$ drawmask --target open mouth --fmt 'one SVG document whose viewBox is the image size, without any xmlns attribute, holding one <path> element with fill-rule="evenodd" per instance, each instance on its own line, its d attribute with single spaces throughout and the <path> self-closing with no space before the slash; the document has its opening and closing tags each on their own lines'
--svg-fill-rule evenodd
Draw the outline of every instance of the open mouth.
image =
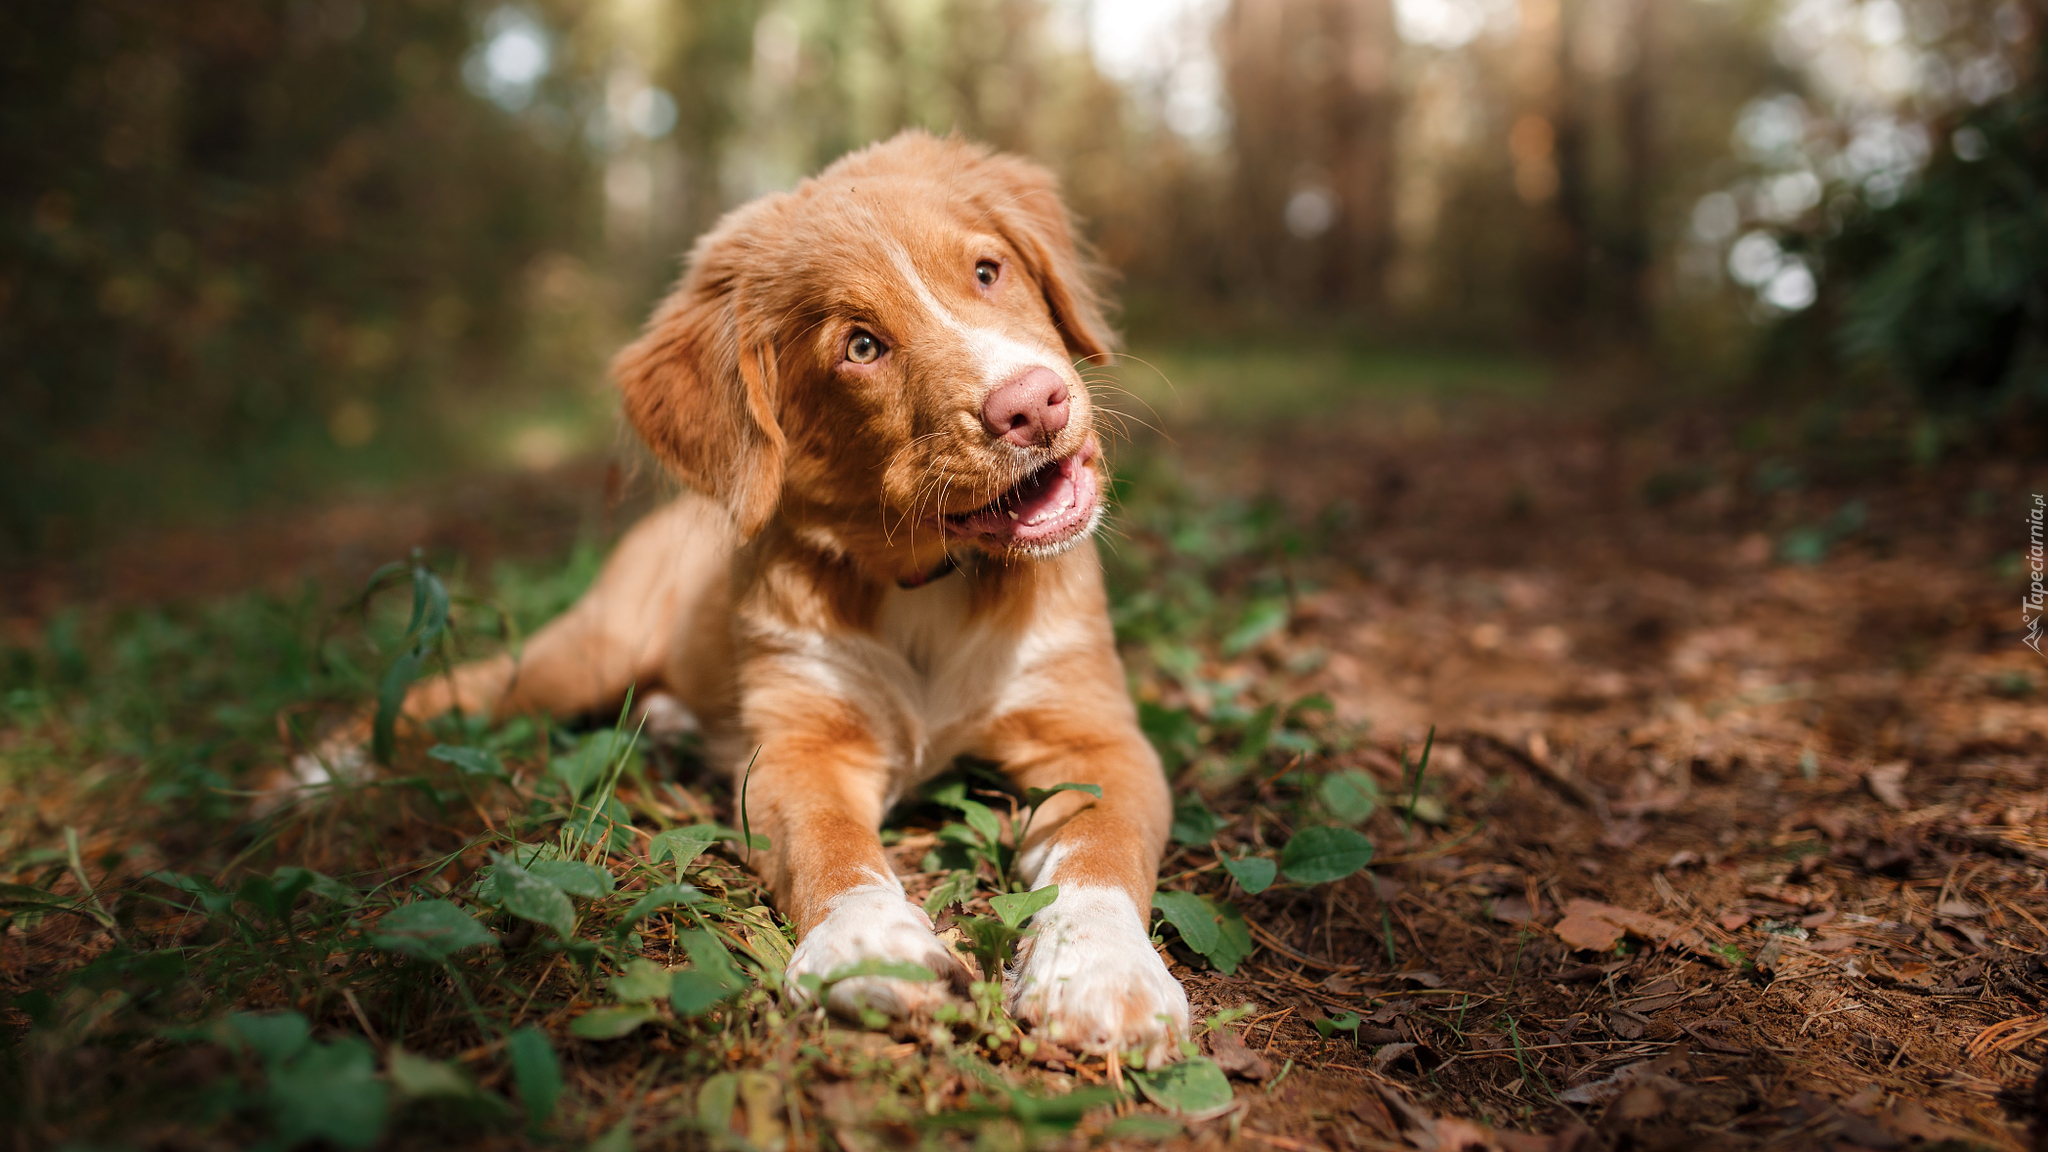
<svg viewBox="0 0 2048 1152">
<path fill-rule="evenodd" d="M 1070 456 L 1049 462 L 982 508 L 944 518 L 948 534 L 957 538 L 972 538 L 995 544 L 1028 548 L 1045 548 L 1069 542 L 1092 524 L 1098 503 L 1098 481 L 1090 465 L 1099 451 L 1092 441 Z"/>
</svg>

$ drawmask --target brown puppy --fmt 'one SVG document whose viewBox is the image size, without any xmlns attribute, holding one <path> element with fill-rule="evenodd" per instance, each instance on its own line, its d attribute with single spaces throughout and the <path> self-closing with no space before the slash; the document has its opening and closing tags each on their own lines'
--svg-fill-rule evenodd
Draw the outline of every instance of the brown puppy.
<svg viewBox="0 0 2048 1152">
<path fill-rule="evenodd" d="M 674 698 L 704 726 L 719 757 L 736 769 L 751 762 L 750 819 L 773 843 L 755 860 L 800 938 L 788 975 L 820 974 L 869 958 L 922 963 L 956 983 L 964 973 L 894 876 L 876 835 L 886 809 L 965 753 L 1000 763 L 1019 787 L 1095 783 L 1103 794 L 1059 793 L 1035 820 L 1020 863 L 1032 886 L 1059 885 L 1010 980 L 1011 1010 L 1069 1044 L 1097 1051 L 1139 1048 L 1156 1064 L 1187 1034 L 1187 999 L 1147 940 L 1150 900 L 1171 816 L 1158 758 L 1138 728 L 1112 635 L 1097 556 L 1085 542 L 1101 517 L 1095 406 L 1072 363 L 1108 353 L 1110 334 L 1051 176 L 1028 162 L 914 131 L 841 159 L 816 178 L 733 211 L 694 246 L 685 278 L 614 366 L 627 414 L 649 445 L 694 491 L 632 529 L 585 598 L 511 657 L 471 665 L 414 691 L 406 712 L 423 717 L 448 708 L 563 715 L 616 706 L 630 685 Z M 863 977 L 834 986 L 833 1003 L 914 1014 L 947 994 L 946 984 Z"/>
</svg>

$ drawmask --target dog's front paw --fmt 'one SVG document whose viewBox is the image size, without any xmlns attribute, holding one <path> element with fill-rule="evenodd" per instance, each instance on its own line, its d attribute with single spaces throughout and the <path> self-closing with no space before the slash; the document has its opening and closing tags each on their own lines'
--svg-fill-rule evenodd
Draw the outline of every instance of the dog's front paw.
<svg viewBox="0 0 2048 1152">
<path fill-rule="evenodd" d="M 853 976 L 837 980 L 826 992 L 826 1006 L 845 1015 L 857 1016 L 862 1009 L 877 1010 L 898 1018 L 927 1015 L 954 992 L 965 990 L 969 974 L 950 950 L 933 933 L 931 920 L 895 886 L 874 883 L 849 890 L 832 900 L 827 916 L 813 927 L 795 949 L 785 974 L 790 996 L 802 1003 L 813 995 L 801 977 L 829 980 L 836 973 L 864 961 L 905 962 L 929 969 L 939 978 L 922 982 L 887 976 Z"/>
<path fill-rule="evenodd" d="M 1170 974 L 1149 940 L 1144 923 L 1128 893 L 1116 888 L 1064 887 L 1054 903 L 1036 915 L 1026 951 L 1013 976 L 1009 1011 L 1063 1045 L 1086 1051 L 1115 1054 L 1139 1049 L 1149 1068 L 1174 1058 L 1178 1043 L 1188 1036 L 1189 1007 L 1184 989 Z"/>
</svg>

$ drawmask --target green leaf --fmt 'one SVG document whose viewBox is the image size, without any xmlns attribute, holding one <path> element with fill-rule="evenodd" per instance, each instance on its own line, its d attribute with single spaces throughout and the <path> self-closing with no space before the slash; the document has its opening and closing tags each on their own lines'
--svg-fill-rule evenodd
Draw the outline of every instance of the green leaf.
<svg viewBox="0 0 2048 1152">
<path fill-rule="evenodd" d="M 1215 948 L 1219 938 L 1216 912 L 1210 903 L 1199 895 L 1181 891 L 1164 890 L 1154 893 L 1153 904 L 1178 931 L 1182 939 L 1192 950 L 1205 955 Z"/>
<path fill-rule="evenodd" d="M 1278 705 L 1268 704 L 1246 719 L 1240 731 L 1238 746 L 1232 756 L 1240 763 L 1249 764 L 1262 755 L 1272 743 L 1279 714 Z"/>
<path fill-rule="evenodd" d="M 575 750 L 551 758 L 548 768 L 550 774 L 563 783 L 572 800 L 581 800 L 601 782 L 609 766 L 614 740 L 610 733 L 599 733 L 585 738 Z"/>
<path fill-rule="evenodd" d="M 1239 910 L 1228 901 L 1219 901 L 1215 903 L 1219 916 L 1217 948 L 1204 955 L 1208 962 L 1224 975 L 1232 975 L 1239 964 L 1252 953 L 1253 945 L 1247 924 Z"/>
<path fill-rule="evenodd" d="M 574 935 L 575 911 L 567 896 L 558 887 L 504 856 L 497 856 L 488 885 L 487 897 L 509 914 L 549 927 L 565 941 Z"/>
<path fill-rule="evenodd" d="M 570 834 L 573 843 L 579 846 L 602 844 L 609 852 L 628 853 L 635 839 L 631 829 L 632 818 L 630 810 L 617 799 L 608 797 L 601 809 L 588 805 L 576 805 L 564 825 L 564 831 Z"/>
<path fill-rule="evenodd" d="M 1056 784 L 1048 788 L 1026 788 L 1024 794 L 1026 803 L 1029 807 L 1036 808 L 1057 793 L 1069 791 L 1082 792 L 1099 799 L 1103 796 L 1101 786 L 1094 784 L 1068 782 Z"/>
<path fill-rule="evenodd" d="M 1195 1119 L 1213 1116 L 1230 1107 L 1233 1102 L 1233 1092 L 1222 1070 L 1210 1058 L 1198 1056 L 1151 1072 L 1133 1073 L 1133 1078 L 1144 1095 L 1162 1108 Z"/>
<path fill-rule="evenodd" d="M 1357 1032 L 1362 1020 L 1357 1013 L 1346 1013 L 1330 1018 L 1312 1018 L 1309 1023 L 1322 1037 L 1327 1038 L 1337 1031 Z"/>
<path fill-rule="evenodd" d="M 173 888 L 199 898 L 200 905 L 211 916 L 217 916 L 231 908 L 234 898 L 203 878 L 189 877 L 172 871 L 160 871 L 150 874 L 153 878 Z"/>
<path fill-rule="evenodd" d="M 634 1152 L 635 1148 L 632 1133 L 635 1118 L 629 1109 L 628 1114 L 590 1143 L 584 1152 Z"/>
<path fill-rule="evenodd" d="M 698 970 L 692 969 L 671 973 L 670 1003 L 678 1015 L 693 1016 L 705 1013 L 734 994 L 716 977 Z"/>
<path fill-rule="evenodd" d="M 667 997 L 670 992 L 671 973 L 658 964 L 643 958 L 636 958 L 628 963 L 625 972 L 612 978 L 607 989 L 615 1000 L 629 1004 L 643 1004 Z"/>
<path fill-rule="evenodd" d="M 653 1012 L 641 1007 L 606 1007 L 592 1010 L 577 1018 L 570 1025 L 571 1033 L 583 1039 L 603 1040 L 619 1038 L 628 1034 L 656 1018 Z"/>
<path fill-rule="evenodd" d="M 1166 1117 L 1142 1113 L 1135 1113 L 1115 1120 L 1103 1129 L 1103 1136 L 1112 1140 L 1122 1139 L 1158 1142 L 1170 1139 L 1183 1133 L 1184 1129 L 1182 1125 Z"/>
<path fill-rule="evenodd" d="M 649 857 L 651 862 L 658 865 L 672 859 L 679 875 L 683 874 L 699 855 L 719 841 L 714 837 L 705 837 L 691 829 L 672 829 L 654 835 L 649 844 Z"/>
<path fill-rule="evenodd" d="M 1171 833 L 1175 841 L 1188 844 L 1206 844 L 1214 837 L 1220 826 L 1220 822 L 1198 794 L 1190 792 L 1176 798 Z"/>
<path fill-rule="evenodd" d="M 1319 884 L 1344 878 L 1357 872 L 1369 863 L 1373 854 L 1373 845 L 1364 836 L 1348 828 L 1318 826 L 1300 830 L 1288 842 L 1281 853 L 1280 866 L 1288 878 L 1302 884 Z"/>
<path fill-rule="evenodd" d="M 537 1129 L 552 1117 L 563 1086 L 560 1066 L 545 1033 L 529 1024 L 512 1033 L 507 1042 L 507 1052 L 512 1068 L 517 1093 L 526 1112 L 530 1129 Z"/>
<path fill-rule="evenodd" d="M 270 877 L 250 876 L 242 882 L 235 895 L 236 900 L 274 917 L 282 918 L 288 914 L 296 900 L 310 881 L 307 876 L 295 876 L 282 885 L 275 883 Z"/>
<path fill-rule="evenodd" d="M 1276 877 L 1277 864 L 1267 857 L 1246 856 L 1241 858 L 1221 857 L 1221 864 L 1248 895 L 1255 895 L 1267 889 Z"/>
<path fill-rule="evenodd" d="M 967 824 L 982 837 L 985 844 L 992 849 L 1000 843 L 1000 822 L 995 812 L 986 805 L 971 799 L 963 799 L 958 805 Z"/>
<path fill-rule="evenodd" d="M 287 1011 L 276 1013 L 234 1013 L 227 1018 L 226 1025 L 229 1032 L 270 1064 L 281 1064 L 299 1053 L 307 1045 L 310 1035 L 310 1026 L 302 1014 Z"/>
<path fill-rule="evenodd" d="M 498 756 L 484 749 L 437 744 L 427 752 L 430 758 L 452 764 L 464 775 L 506 780 L 509 776 Z"/>
<path fill-rule="evenodd" d="M 461 1070 L 451 1063 L 420 1056 L 394 1046 L 389 1053 L 388 1071 L 391 1082 L 401 1094 L 409 1098 L 432 1097 L 451 1097 L 468 1098 L 481 1095 L 476 1086 Z"/>
<path fill-rule="evenodd" d="M 956 919 L 955 924 L 967 939 L 970 952 L 979 960 L 982 972 L 993 972 L 1008 964 L 1014 944 L 1021 934 L 1019 930 L 994 917 L 964 916 Z"/>
<path fill-rule="evenodd" d="M 978 887 L 975 874 L 966 870 L 952 870 L 947 873 L 926 898 L 922 906 L 928 916 L 937 916 L 946 908 L 964 903 L 973 897 Z"/>
<path fill-rule="evenodd" d="M 415 636 L 423 645 L 438 637 L 445 629 L 449 618 L 450 598 L 445 585 L 433 572 L 422 564 L 415 563 L 412 570 L 414 593 L 411 618 L 406 631 L 409 636 Z"/>
<path fill-rule="evenodd" d="M 393 662 L 380 682 L 373 726 L 372 750 L 374 759 L 379 763 L 390 764 L 395 747 L 395 725 L 401 703 L 409 686 L 417 677 L 428 655 L 425 647 L 415 646 L 405 649 Z"/>
<path fill-rule="evenodd" d="M 1339 820 L 1355 825 L 1370 817 L 1380 803 L 1380 791 L 1376 779 L 1368 773 L 1354 769 L 1346 769 L 1326 774 L 1318 786 L 1318 797 L 1326 809 Z"/>
<path fill-rule="evenodd" d="M 1237 656 L 1266 637 L 1286 626 L 1290 616 L 1287 600 L 1279 598 L 1256 599 L 1250 603 L 1236 625 L 1222 641 L 1222 651 L 1227 656 Z"/>
<path fill-rule="evenodd" d="M 314 1044 L 288 1063 L 271 1069 L 265 1097 L 273 1116 L 281 1143 L 287 1147 L 318 1139 L 345 1149 L 367 1148 L 381 1139 L 388 1110 L 388 1088 L 375 1078 L 375 1053 L 368 1043 L 355 1037 L 344 1037 L 329 1044 Z"/>
<path fill-rule="evenodd" d="M 436 899 L 407 904 L 384 914 L 367 933 L 370 943 L 383 950 L 430 962 L 440 962 L 457 952 L 472 947 L 497 944 L 497 937 L 473 917 L 451 901 Z"/>
<path fill-rule="evenodd" d="M 990 906 L 1004 925 L 1014 929 L 1020 927 L 1026 919 L 1054 902 L 1060 889 L 1054 884 L 1026 892 L 1001 894 L 991 897 Z"/>
<path fill-rule="evenodd" d="M 939 841 L 943 844 L 957 845 L 975 852 L 980 852 L 985 856 L 986 842 L 982 834 L 966 824 L 955 821 L 949 821 L 941 826 L 936 834 Z"/>
<path fill-rule="evenodd" d="M 270 880 L 275 891 L 310 892 L 324 899 L 350 907 L 361 904 L 362 896 L 358 891 L 320 872 L 296 866 L 283 866 L 274 871 Z"/>
<path fill-rule="evenodd" d="M 1056 1095 L 1040 1096 L 1023 1089 L 1004 1089 L 1010 1114 L 1028 1127 L 1064 1131 L 1072 1129 L 1092 1110 L 1114 1104 L 1119 1096 L 1115 1091 L 1106 1087 L 1084 1087 Z"/>
<path fill-rule="evenodd" d="M 570 860 L 538 860 L 525 866 L 530 874 L 552 884 L 569 895 L 589 899 L 598 899 L 611 893 L 616 885 L 608 870 L 586 862 Z"/>
<path fill-rule="evenodd" d="M 704 896 L 694 886 L 686 884 L 662 884 L 648 890 L 629 907 L 615 930 L 616 934 L 622 936 L 641 919 L 665 908 L 696 903 L 702 900 Z"/>
<path fill-rule="evenodd" d="M 1402 808 L 1412 819 L 1434 826 L 1442 826 L 1448 822 L 1448 814 L 1442 801 L 1436 797 L 1425 795 L 1414 798 L 1413 804 L 1403 804 Z"/>
<path fill-rule="evenodd" d="M 697 1100 L 697 1117 L 701 1128 L 708 1133 L 730 1135 L 732 1119 L 738 1101 L 738 1077 L 732 1072 L 722 1072 L 707 1078 L 699 1090 Z"/>
<path fill-rule="evenodd" d="M 713 933 L 702 930 L 690 930 L 677 933 L 678 941 L 689 955 L 693 968 L 670 973 L 671 1004 L 680 1015 L 700 1014 L 747 987 L 749 982 L 721 941 Z"/>
<path fill-rule="evenodd" d="M 68 899 L 43 890 L 24 885 L 9 883 L 0 883 L 0 908 L 61 908 L 72 902 Z M 174 874 L 158 873 L 159 878 Z"/>
<path fill-rule="evenodd" d="M 1200 726 L 1190 709 L 1184 708 L 1169 709 L 1152 702 L 1140 701 L 1138 706 L 1140 727 L 1161 757 L 1169 771 L 1176 770 L 1187 763 L 1198 751 L 1202 743 Z"/>
<path fill-rule="evenodd" d="M 678 867 L 683 867 L 705 848 L 690 849 L 691 844 L 700 843 L 706 846 L 726 841 L 746 842 L 747 838 L 740 830 L 716 823 L 698 823 L 683 828 L 673 829 L 656 835 L 650 843 L 650 859 L 658 864 L 671 857 L 678 861 Z M 751 837 L 751 847 L 756 850 L 765 850 L 772 846 L 765 835 L 757 833 Z M 687 857 L 680 853 L 686 850 L 691 852 Z"/>
</svg>

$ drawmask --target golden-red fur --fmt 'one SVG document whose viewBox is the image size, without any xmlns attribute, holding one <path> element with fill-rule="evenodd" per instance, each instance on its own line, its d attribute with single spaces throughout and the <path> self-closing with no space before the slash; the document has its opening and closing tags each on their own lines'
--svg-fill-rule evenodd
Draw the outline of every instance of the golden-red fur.
<svg viewBox="0 0 2048 1152">
<path fill-rule="evenodd" d="M 1000 762 L 1019 786 L 1097 783 L 1101 799 L 1067 791 L 1045 805 L 1024 856 L 1040 884 L 1124 893 L 1145 918 L 1171 813 L 1159 762 L 1138 728 L 1111 632 L 1098 561 L 1084 536 L 1036 548 L 951 533 L 947 520 L 990 505 L 1046 460 L 1076 462 L 1094 492 L 1095 409 L 1073 361 L 1103 357 L 1112 343 L 1095 283 L 1049 174 L 1029 162 L 913 132 L 844 158 L 809 182 L 734 210 L 693 247 L 686 276 L 614 365 L 627 416 L 664 463 L 695 491 L 633 528 L 584 599 L 512 657 L 470 666 L 415 691 L 406 708 L 416 718 L 459 704 L 493 713 L 570 713 L 615 706 L 629 686 L 674 697 L 704 724 L 719 755 L 734 767 L 751 762 L 750 819 L 773 843 L 755 861 L 801 938 L 819 930 L 840 897 L 894 882 L 876 834 L 887 806 L 962 753 Z M 1145 1048 L 1155 1061 L 1186 1028 L 1177 986 L 1156 994 L 1018 995 L 1019 1011 L 1080 1043 Z M 1046 366 L 1069 386 L 1067 424 L 1029 451 L 1000 442 L 982 422 L 982 405 L 1003 374 Z M 902 987 L 875 993 L 883 1006 L 915 1011 L 924 993 Z M 852 339 L 864 331 L 886 348 L 872 363 L 855 362 Z M 1119 918 L 1120 963 L 1158 962 L 1134 952 Z M 903 589 L 951 561 L 958 571 L 911 592 Z M 838 956 L 882 947 L 849 937 Z"/>
</svg>

